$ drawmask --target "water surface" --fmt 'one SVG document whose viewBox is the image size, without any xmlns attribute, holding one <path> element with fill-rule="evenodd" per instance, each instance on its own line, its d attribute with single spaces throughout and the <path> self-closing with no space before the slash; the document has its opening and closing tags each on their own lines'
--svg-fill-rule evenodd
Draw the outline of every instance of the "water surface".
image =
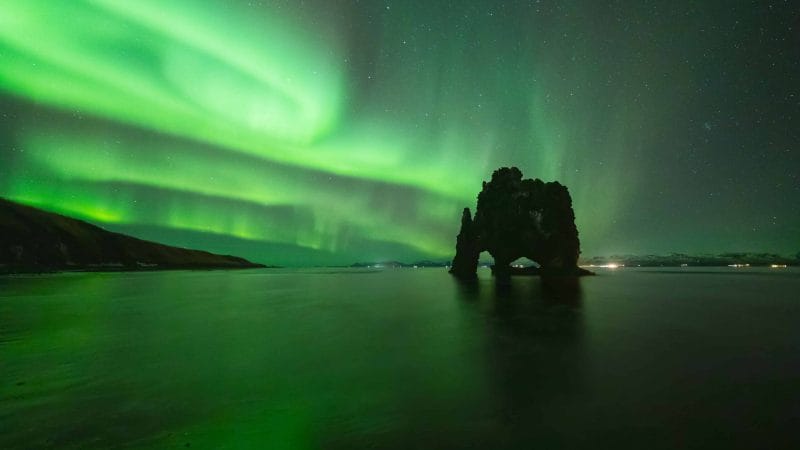
<svg viewBox="0 0 800 450">
<path fill-rule="evenodd" d="M 616 270 L 572 282 L 517 278 L 508 286 L 496 286 L 486 270 L 475 285 L 459 284 L 441 269 L 355 270 L 251 270 L 245 271 L 66 274 L 0 278 L 0 448 L 269 448 L 273 449 L 440 448 L 791 448 L 800 424 L 800 274 L 794 269 Z"/>
</svg>

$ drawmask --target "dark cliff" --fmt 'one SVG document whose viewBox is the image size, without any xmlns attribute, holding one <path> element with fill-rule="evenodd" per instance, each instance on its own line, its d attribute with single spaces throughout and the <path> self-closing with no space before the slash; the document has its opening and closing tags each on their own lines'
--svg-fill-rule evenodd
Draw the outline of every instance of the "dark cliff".
<svg viewBox="0 0 800 450">
<path fill-rule="evenodd" d="M 16 203 L 0 198 L 0 272 L 31 272 L 73 270 L 122 270 L 250 268 L 265 266 L 249 262 L 242 258 L 168 246 L 108 231 L 85 222 Z"/>
</svg>

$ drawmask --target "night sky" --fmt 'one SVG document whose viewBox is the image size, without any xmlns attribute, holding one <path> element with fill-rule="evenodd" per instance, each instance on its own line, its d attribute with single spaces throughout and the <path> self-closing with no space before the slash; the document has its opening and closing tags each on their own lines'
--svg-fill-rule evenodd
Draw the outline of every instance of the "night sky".
<svg viewBox="0 0 800 450">
<path fill-rule="evenodd" d="M 0 4 L 0 196 L 92 221 L 107 228 L 166 243 L 241 255 L 260 262 L 289 265 L 346 263 L 375 260 L 450 259 L 464 206 L 473 207 L 482 182 L 499 166 L 517 165 L 526 176 L 563 182 L 572 194 L 584 256 L 632 253 L 763 251 L 792 255 L 800 251 L 800 5 L 795 1 L 421 1 L 292 0 L 282 1 L 117 0 L 3 0 Z"/>
</svg>

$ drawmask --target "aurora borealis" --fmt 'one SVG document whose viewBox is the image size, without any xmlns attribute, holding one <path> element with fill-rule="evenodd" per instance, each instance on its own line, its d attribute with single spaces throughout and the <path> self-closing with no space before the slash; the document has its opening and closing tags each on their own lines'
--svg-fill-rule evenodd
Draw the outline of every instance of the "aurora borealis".
<svg viewBox="0 0 800 450">
<path fill-rule="evenodd" d="M 789 2 L 510 1 L 506 2 L 341 1 L 4 0 L 0 8 L 0 196 L 89 220 L 114 230 L 166 243 L 237 254 L 261 262 L 290 265 L 351 263 L 357 260 L 451 258 L 462 207 L 472 206 L 482 183 L 497 166 L 516 165 L 528 176 L 563 182 L 572 193 L 584 255 L 623 253 L 762 251 L 793 254 L 800 250 L 800 14 Z"/>
</svg>

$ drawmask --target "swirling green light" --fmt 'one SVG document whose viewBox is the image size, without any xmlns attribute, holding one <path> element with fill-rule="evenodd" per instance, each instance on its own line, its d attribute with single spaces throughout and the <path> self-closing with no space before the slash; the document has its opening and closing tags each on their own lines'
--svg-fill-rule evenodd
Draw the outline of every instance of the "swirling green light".
<svg viewBox="0 0 800 450">
<path fill-rule="evenodd" d="M 0 90 L 9 111 L 0 161 L 8 169 L 0 173 L 0 195 L 107 224 L 177 229 L 354 255 L 363 246 L 386 249 L 364 253 L 364 259 L 391 257 L 399 246 L 415 257 L 445 259 L 451 254 L 461 208 L 473 205 L 481 182 L 497 167 L 517 164 L 527 176 L 559 180 L 571 188 L 584 248 L 613 230 L 611 218 L 623 210 L 637 181 L 636 170 L 619 175 L 629 151 L 648 129 L 632 107 L 642 96 L 611 90 L 596 94 L 590 91 L 602 65 L 589 41 L 563 39 L 593 18 L 576 6 L 563 16 L 541 18 L 522 4 L 513 7 L 532 15 L 520 21 L 499 21 L 481 12 L 482 4 L 473 1 L 462 15 L 437 2 L 398 4 L 389 9 L 372 5 L 336 16 L 337 9 L 322 0 L 307 8 L 278 1 L 252 6 L 237 2 L 173 0 L 8 0 L 0 3 Z M 250 258 L 281 263 L 254 250 Z"/>
</svg>

